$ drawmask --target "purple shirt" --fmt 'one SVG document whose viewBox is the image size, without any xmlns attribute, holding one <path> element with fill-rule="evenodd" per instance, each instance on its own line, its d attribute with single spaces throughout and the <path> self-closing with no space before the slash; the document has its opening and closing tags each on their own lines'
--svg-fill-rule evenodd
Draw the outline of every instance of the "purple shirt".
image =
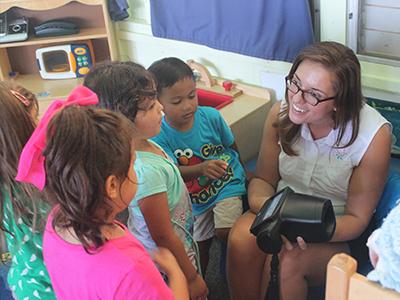
<svg viewBox="0 0 400 300">
<path fill-rule="evenodd" d="M 81 245 L 66 242 L 51 228 L 53 211 L 48 218 L 44 234 L 43 245 L 44 259 L 57 299 L 173 299 L 172 292 L 163 280 L 159 272 L 148 254 L 142 245 L 127 229 L 124 225 L 117 223 L 125 230 L 125 236 L 107 241 L 96 254 L 88 254 Z"/>
</svg>

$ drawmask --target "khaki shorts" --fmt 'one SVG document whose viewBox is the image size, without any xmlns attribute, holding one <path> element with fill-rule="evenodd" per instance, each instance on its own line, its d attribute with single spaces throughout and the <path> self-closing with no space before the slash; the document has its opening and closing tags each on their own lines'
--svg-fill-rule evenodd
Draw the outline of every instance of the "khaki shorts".
<svg viewBox="0 0 400 300">
<path fill-rule="evenodd" d="M 212 238 L 215 232 L 215 228 L 231 228 L 237 219 L 239 218 L 243 211 L 242 205 L 242 201 L 241 197 L 237 196 L 224 199 L 218 202 L 217 202 L 215 206 L 211 207 L 206 211 L 200 215 L 194 217 L 194 237 L 195 241 L 204 241 Z"/>
</svg>

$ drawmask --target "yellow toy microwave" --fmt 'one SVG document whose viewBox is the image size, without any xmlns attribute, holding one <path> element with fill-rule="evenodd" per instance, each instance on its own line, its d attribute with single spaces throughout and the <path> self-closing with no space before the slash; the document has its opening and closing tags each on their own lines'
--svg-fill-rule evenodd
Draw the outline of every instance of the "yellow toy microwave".
<svg viewBox="0 0 400 300">
<path fill-rule="evenodd" d="M 48 47 L 40 48 L 36 50 L 36 57 L 40 74 L 43 79 L 63 79 L 83 77 L 88 73 L 90 68 L 94 63 L 94 58 L 91 42 L 84 42 L 86 43 L 59 45 Z"/>
</svg>

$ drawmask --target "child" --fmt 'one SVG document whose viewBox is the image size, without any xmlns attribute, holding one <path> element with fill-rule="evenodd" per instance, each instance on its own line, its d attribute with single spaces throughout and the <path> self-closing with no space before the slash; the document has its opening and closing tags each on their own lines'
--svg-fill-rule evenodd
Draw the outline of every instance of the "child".
<svg viewBox="0 0 400 300">
<path fill-rule="evenodd" d="M 115 221 L 115 214 L 126 208 L 137 189 L 136 176 L 133 166 L 135 155 L 132 139 L 132 125 L 124 116 L 110 111 L 77 106 L 97 104 L 97 96 L 86 87 L 77 87 L 68 98 L 66 102 L 56 101 L 50 107 L 22 153 L 19 174 L 19 179 L 33 183 L 40 189 L 45 185 L 50 199 L 55 205 L 48 218 L 44 235 L 44 258 L 58 299 L 170 299 L 174 298 L 187 299 L 187 293 L 184 277 L 172 256 L 165 253 L 155 256 L 156 260 L 169 276 L 172 291 L 167 287 L 148 254 L 140 243 L 130 234 L 125 226 Z"/>
<path fill-rule="evenodd" d="M 5 234 L 8 249 L 12 255 L 12 260 L 8 275 L 8 283 L 16 299 L 36 298 L 45 299 L 55 299 L 48 274 L 43 262 L 42 249 L 42 233 L 44 229 L 44 222 L 47 211 L 47 205 L 40 201 L 41 194 L 27 184 L 18 183 L 13 179 L 17 176 L 18 161 L 23 147 L 34 130 L 37 117 L 38 101 L 32 93 L 20 86 L 9 83 L 0 82 L 0 184 L 1 188 L 0 195 L 0 228 Z"/>
<path fill-rule="evenodd" d="M 399 236 L 400 220 L 400 205 L 398 205 L 392 209 L 384 221 L 381 227 L 375 230 L 370 237 L 367 244 L 369 248 L 370 255 L 370 259 L 375 269 L 368 274 L 368 278 L 371 280 L 380 282 L 384 287 L 393 289 L 400 293 L 400 276 L 398 267 L 400 259 L 400 240 Z"/>
<path fill-rule="evenodd" d="M 194 229 L 195 239 L 199 242 L 202 270 L 205 271 L 208 263 L 209 248 L 215 231 L 216 236 L 225 241 L 231 228 L 235 221 L 242 213 L 242 196 L 246 193 L 245 184 L 246 174 L 240 163 L 238 153 L 235 149 L 233 134 L 217 110 L 209 107 L 198 107 L 198 101 L 193 73 L 190 67 L 181 60 L 171 57 L 157 61 L 151 65 L 149 69 L 156 78 L 159 100 L 163 106 L 165 115 L 162 122 L 161 133 L 154 139 L 176 162 L 190 192 L 195 218 Z"/>
<path fill-rule="evenodd" d="M 195 260 L 194 242 L 191 236 L 193 223 L 189 196 L 178 170 L 172 161 L 158 145 L 147 140 L 157 135 L 160 130 L 162 114 L 161 113 L 162 107 L 157 100 L 157 93 L 152 75 L 141 66 L 131 62 L 113 62 L 98 65 L 91 70 L 85 79 L 84 84 L 99 95 L 101 105 L 110 109 L 121 111 L 133 122 L 135 130 L 134 136 L 137 158 L 135 164 L 135 169 L 138 175 L 138 191 L 129 208 L 129 228 L 149 251 L 161 246 L 170 250 L 175 256 L 188 282 L 191 299 L 204 299 L 209 292 L 203 279 L 197 272 L 193 264 Z"/>
<path fill-rule="evenodd" d="M 38 123 L 39 109 L 38 101 L 35 95 L 30 91 L 19 85 L 12 82 L 8 82 L 7 85 L 10 89 L 11 93 L 23 104 L 25 108 L 29 113 L 36 124 Z"/>
</svg>

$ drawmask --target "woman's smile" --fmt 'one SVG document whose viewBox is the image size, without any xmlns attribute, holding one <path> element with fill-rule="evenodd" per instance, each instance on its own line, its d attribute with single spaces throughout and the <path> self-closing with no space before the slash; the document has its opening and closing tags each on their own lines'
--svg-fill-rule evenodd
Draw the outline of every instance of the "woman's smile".
<svg viewBox="0 0 400 300">
<path fill-rule="evenodd" d="M 300 113 L 304 113 L 308 111 L 309 110 L 302 109 L 299 107 L 294 103 L 292 103 L 292 108 L 293 108 L 295 112 Z"/>
</svg>

